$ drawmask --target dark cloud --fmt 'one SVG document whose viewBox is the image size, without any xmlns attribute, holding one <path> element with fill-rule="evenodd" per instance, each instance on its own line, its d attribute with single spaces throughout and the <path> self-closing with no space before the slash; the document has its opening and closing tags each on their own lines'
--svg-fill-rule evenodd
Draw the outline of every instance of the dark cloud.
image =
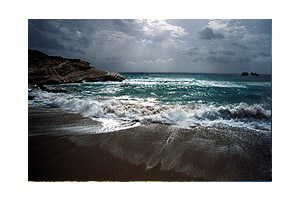
<svg viewBox="0 0 300 200">
<path fill-rule="evenodd" d="M 272 20 L 270 19 L 265 19 L 263 20 L 242 20 L 243 25 L 247 28 L 248 32 L 248 33 L 253 34 L 271 34 L 272 28 Z"/>
<path fill-rule="evenodd" d="M 86 52 L 80 49 L 77 49 L 72 46 L 69 48 L 68 49 L 69 51 L 77 53 L 84 55 L 86 55 Z"/>
<path fill-rule="evenodd" d="M 219 52 L 224 55 L 231 56 L 235 55 L 236 54 L 232 51 L 228 50 L 220 50 Z"/>
<path fill-rule="evenodd" d="M 28 20 L 29 24 L 29 25 L 33 26 L 38 30 L 43 31 L 49 33 L 58 33 L 60 32 L 59 27 L 56 26 L 52 21 L 53 20 L 36 19 L 31 19 L 33 20 Z"/>
<path fill-rule="evenodd" d="M 223 55 L 228 56 L 234 56 L 235 54 L 236 53 L 230 50 L 215 50 L 209 49 L 208 54 L 211 56 L 215 56 L 213 57 L 220 56 L 225 56 Z"/>
<path fill-rule="evenodd" d="M 64 41 L 71 42 L 75 43 L 74 42 L 78 43 L 78 44 L 86 47 L 90 45 L 92 42 L 88 35 L 84 33 L 78 32 L 80 31 L 74 31 L 76 32 L 71 32 L 67 34 L 62 33 L 58 33 L 60 34 L 56 36 L 63 40 Z"/>
<path fill-rule="evenodd" d="M 248 47 L 244 45 L 234 42 L 231 42 L 231 45 L 238 47 L 242 49 L 248 50 Z"/>
<path fill-rule="evenodd" d="M 214 57 L 216 56 L 210 56 L 208 57 L 204 57 L 206 58 L 200 57 L 198 57 L 192 60 L 192 62 L 198 62 L 200 61 L 210 63 L 225 64 L 234 62 L 234 60 L 230 57 L 220 56 Z"/>
<path fill-rule="evenodd" d="M 217 52 L 211 49 L 210 49 L 208 53 L 209 55 L 216 56 L 217 54 Z"/>
<path fill-rule="evenodd" d="M 92 42 L 85 28 L 81 27 L 81 23 L 74 23 L 74 20 L 70 20 L 67 26 L 64 21 L 58 20 L 28 20 L 29 24 L 29 48 L 51 49 L 62 50 L 67 50 L 71 52 L 86 54 L 85 52 L 79 48 L 75 48 L 74 45 L 76 45 L 84 47 L 88 47 Z M 65 43 L 71 44 L 69 48 L 64 45 Z M 62 24 L 59 22 L 63 22 Z"/>
<path fill-rule="evenodd" d="M 246 57 L 239 57 L 235 60 L 238 62 L 249 62 L 252 60 L 250 58 Z"/>
<path fill-rule="evenodd" d="M 187 54 L 191 56 L 196 55 L 198 53 L 199 49 L 198 47 L 195 47 L 188 49 Z"/>
<path fill-rule="evenodd" d="M 46 26 L 48 25 L 41 26 L 41 23 L 34 23 L 40 25 L 37 27 L 41 27 L 43 28 L 39 30 L 34 24 L 30 23 L 29 24 L 29 30 L 28 34 L 29 44 L 29 48 L 34 49 L 48 49 L 65 50 L 66 48 L 62 45 L 54 38 L 51 37 L 46 34 L 43 34 L 41 30 L 46 29 Z"/>
<path fill-rule="evenodd" d="M 270 57 L 270 54 L 266 53 L 261 53 L 259 54 L 263 57 Z"/>
<path fill-rule="evenodd" d="M 104 61 L 109 62 L 119 62 L 119 58 L 117 57 L 107 57 L 103 59 Z"/>
<path fill-rule="evenodd" d="M 205 57 L 198 57 L 193 59 L 192 62 L 196 62 L 200 61 L 204 62 L 220 64 L 226 64 L 230 63 L 233 64 L 242 63 L 251 62 L 251 59 L 247 57 L 242 57 L 224 56 L 215 54 L 217 55 L 215 56 L 210 56 L 212 55 Z"/>
<path fill-rule="evenodd" d="M 135 20 L 131 19 L 114 19 L 116 20 L 111 20 L 107 22 L 112 24 L 109 26 L 114 28 L 113 29 L 121 32 L 134 34 L 138 34 L 138 32 L 136 30 L 136 26 L 140 26 L 138 25 L 137 25 Z"/>
<path fill-rule="evenodd" d="M 193 63 L 194 61 L 194 63 L 199 61 L 203 61 L 205 60 L 201 57 L 198 57 L 192 60 Z"/>
<path fill-rule="evenodd" d="M 212 63 L 229 63 L 233 62 L 233 59 L 229 57 L 222 56 L 218 57 L 211 57 L 213 56 L 206 58 L 206 61 Z"/>
<path fill-rule="evenodd" d="M 241 66 L 245 70 L 248 68 L 259 73 L 270 73 L 271 69 L 271 20 L 155 20 L 114 19 L 98 20 L 90 20 L 86 19 L 76 20 L 53 20 L 28 20 L 28 44 L 29 48 L 40 50 L 50 55 L 59 55 L 64 57 L 79 58 L 88 61 L 93 66 L 108 70 L 119 71 L 183 71 L 182 66 L 189 72 L 240 72 Z M 154 63 L 150 70 L 149 63 Z M 165 61 L 170 59 L 170 63 Z"/>
<path fill-rule="evenodd" d="M 201 39 L 205 39 L 209 40 L 214 39 L 224 39 L 224 36 L 223 35 L 219 33 L 216 33 L 213 31 L 214 30 L 208 27 L 206 27 L 204 28 L 199 31 L 198 30 L 198 35 Z"/>
</svg>

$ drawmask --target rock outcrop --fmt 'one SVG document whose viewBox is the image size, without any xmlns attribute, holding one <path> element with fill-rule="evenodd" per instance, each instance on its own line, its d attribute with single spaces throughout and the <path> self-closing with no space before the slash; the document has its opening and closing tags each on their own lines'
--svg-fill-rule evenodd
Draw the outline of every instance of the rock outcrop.
<svg viewBox="0 0 300 200">
<path fill-rule="evenodd" d="M 247 76 L 251 75 L 252 76 L 259 76 L 259 74 L 254 72 L 251 72 L 250 74 L 247 72 L 242 72 L 241 76 Z"/>
<path fill-rule="evenodd" d="M 121 81 L 127 78 L 115 72 L 110 72 L 94 68 L 95 67 L 90 66 L 88 62 L 78 59 L 68 59 L 57 56 L 49 56 L 39 51 L 35 50 L 28 50 L 28 78 L 29 84 L 38 84 L 36 85 L 50 84 L 69 83 L 80 82 L 87 81 L 85 82 L 108 81 Z"/>
<path fill-rule="evenodd" d="M 250 74 L 247 72 L 242 72 L 241 76 L 248 76 Z"/>
</svg>

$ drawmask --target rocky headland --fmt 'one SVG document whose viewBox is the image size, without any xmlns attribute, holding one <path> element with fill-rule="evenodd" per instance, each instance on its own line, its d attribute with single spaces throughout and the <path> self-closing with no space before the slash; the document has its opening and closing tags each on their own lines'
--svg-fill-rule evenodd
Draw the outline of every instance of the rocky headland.
<svg viewBox="0 0 300 200">
<path fill-rule="evenodd" d="M 76 83 L 85 81 L 86 82 L 109 81 L 121 81 L 125 79 L 125 77 L 116 72 L 110 72 L 94 68 L 88 62 L 78 59 L 69 59 L 57 56 L 49 56 L 39 51 L 28 49 L 28 81 L 30 85 L 58 84 L 63 83 Z"/>
</svg>

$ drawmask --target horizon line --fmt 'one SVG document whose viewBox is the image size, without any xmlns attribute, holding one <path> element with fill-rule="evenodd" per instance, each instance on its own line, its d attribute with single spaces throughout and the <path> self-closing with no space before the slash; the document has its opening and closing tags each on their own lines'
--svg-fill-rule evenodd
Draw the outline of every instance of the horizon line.
<svg viewBox="0 0 300 200">
<path fill-rule="evenodd" d="M 210 72 L 144 72 L 140 71 L 130 72 L 124 72 L 126 71 L 122 72 L 118 71 L 118 73 L 175 73 L 180 74 L 178 73 L 194 74 L 232 74 L 236 75 L 237 74 L 239 75 L 243 73 L 244 72 L 236 73 L 226 73 Z M 272 73 L 257 73 L 260 75 L 272 75 Z M 254 72 L 252 73 L 256 73 L 258 72 Z M 251 73 L 252 72 L 247 72 L 250 73 Z M 248 75 L 251 76 L 250 74 Z"/>
</svg>

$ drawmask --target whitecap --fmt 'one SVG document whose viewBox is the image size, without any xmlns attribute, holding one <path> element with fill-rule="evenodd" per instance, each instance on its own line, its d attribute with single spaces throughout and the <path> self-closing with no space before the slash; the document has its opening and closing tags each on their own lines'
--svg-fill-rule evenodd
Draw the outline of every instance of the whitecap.
<svg viewBox="0 0 300 200">
<path fill-rule="evenodd" d="M 123 129 L 145 123 L 158 123 L 175 125 L 175 126 L 183 128 L 190 128 L 200 126 L 210 127 L 223 126 L 244 127 L 256 129 L 262 129 L 271 130 L 271 111 L 259 104 L 249 105 L 245 103 L 221 105 L 209 104 L 202 104 L 201 102 L 197 105 L 192 106 L 170 105 L 164 105 L 155 98 L 135 98 L 128 95 L 127 96 L 111 97 L 109 99 L 77 98 L 69 94 L 58 94 L 50 93 L 38 90 L 33 90 L 29 92 L 35 96 L 35 103 L 56 107 L 73 112 L 81 114 L 82 116 L 91 118 L 95 120 L 100 120 L 103 124 L 103 128 L 99 128 L 99 132 L 106 132 Z M 35 104 L 31 102 L 30 104 Z"/>
</svg>

